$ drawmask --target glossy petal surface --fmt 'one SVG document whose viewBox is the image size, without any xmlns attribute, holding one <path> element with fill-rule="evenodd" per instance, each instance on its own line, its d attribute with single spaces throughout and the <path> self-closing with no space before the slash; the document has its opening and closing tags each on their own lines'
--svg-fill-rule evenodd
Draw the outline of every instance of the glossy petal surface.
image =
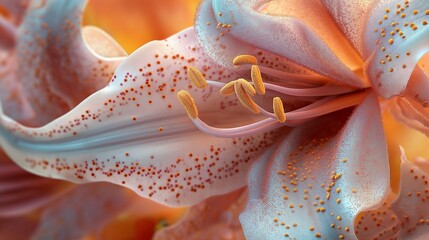
<svg viewBox="0 0 429 240">
<path fill-rule="evenodd" d="M 367 59 L 366 65 L 366 71 L 367 75 L 378 94 L 386 98 L 390 98 L 396 95 L 403 95 L 409 80 L 418 62 L 429 50 L 429 46 L 426 41 L 429 35 L 429 30 L 428 26 L 429 16 L 425 13 L 429 6 L 428 1 L 418 1 L 414 0 L 410 1 L 406 4 L 402 1 L 389 1 L 385 0 L 379 2 L 372 12 L 367 21 L 365 33 L 365 49 L 364 58 Z"/>
<path fill-rule="evenodd" d="M 373 94 L 367 98 L 360 106 L 355 109 L 349 120 L 347 118 L 349 111 L 344 111 L 336 113 L 294 129 L 289 135 L 280 142 L 270 159 L 265 161 L 260 161 L 253 166 L 249 179 L 250 198 L 246 211 L 239 217 L 247 239 L 274 239 L 285 238 L 310 239 L 316 237 L 324 239 L 336 239 L 342 236 L 348 239 L 354 239 L 353 224 L 355 218 L 359 212 L 375 207 L 384 199 L 388 189 L 389 169 L 387 153 L 377 100 Z"/>
<path fill-rule="evenodd" d="M 18 32 L 16 48 L 17 80 L 23 84 L 23 92 L 37 115 L 30 124 L 36 127 L 46 123 L 63 114 L 79 103 L 89 95 L 103 87 L 112 77 L 115 69 L 125 56 L 123 50 L 114 58 L 103 58 L 91 51 L 83 39 L 81 28 L 81 15 L 87 1 L 73 0 L 69 1 L 63 0 L 37 0 L 32 2 Z"/>
<path fill-rule="evenodd" d="M 245 52 L 252 47 L 275 53 L 284 58 L 289 59 L 316 72 L 334 79 L 339 83 L 359 87 L 366 84 L 356 75 L 343 62 L 339 59 L 328 45 L 307 25 L 297 17 L 291 16 L 273 16 L 259 12 L 260 1 L 228 1 L 214 0 L 212 3 L 212 11 L 207 11 L 207 8 L 200 8 L 200 12 L 196 24 L 200 41 L 207 44 L 206 48 L 209 53 L 219 48 L 215 42 L 224 37 L 232 36 L 235 38 L 229 38 L 226 44 L 221 44 L 221 49 L 235 53 L 242 51 Z M 204 14 L 213 14 L 215 21 L 200 21 L 209 19 Z M 209 7 L 208 3 L 204 2 L 202 6 Z M 222 57 L 214 60 L 223 62 Z M 234 42 L 236 38 L 239 42 Z M 337 44 L 339 47 L 343 44 Z M 251 47 L 247 47 L 250 43 Z M 241 42 L 245 43 L 243 46 Z"/>
<path fill-rule="evenodd" d="M 69 113 L 41 128 L 27 128 L 6 117 L 3 122 L 8 130 L 2 132 L 2 145 L 18 164 L 31 172 L 49 177 L 64 179 L 74 182 L 106 181 L 127 186 L 143 196 L 171 205 L 187 205 L 196 203 L 210 196 L 229 192 L 245 185 L 245 177 L 250 166 L 274 140 L 275 134 L 263 132 L 244 138 L 216 138 L 205 134 L 198 130 L 189 118 L 176 96 L 177 92 L 182 89 L 189 90 L 196 100 L 201 117 L 210 123 L 219 126 L 231 126 L 249 123 L 257 120 L 242 107 L 235 96 L 226 97 L 219 95 L 213 86 L 200 91 L 192 86 L 186 75 L 186 66 L 193 65 L 204 72 L 207 78 L 218 80 L 234 79 L 234 74 L 223 70 L 204 56 L 197 43 L 192 29 L 188 29 L 164 41 L 152 42 L 141 48 L 125 60 L 108 86 L 89 97 Z"/>
<path fill-rule="evenodd" d="M 399 194 L 393 194 L 383 206 L 377 210 L 366 212 L 358 220 L 356 228 L 357 235 L 363 239 L 408 239 L 412 240 L 421 239 L 427 239 L 429 236 L 428 232 L 429 230 L 429 193 L 428 183 L 429 175 L 419 165 L 415 165 L 408 161 L 402 149 L 401 178 Z"/>
</svg>

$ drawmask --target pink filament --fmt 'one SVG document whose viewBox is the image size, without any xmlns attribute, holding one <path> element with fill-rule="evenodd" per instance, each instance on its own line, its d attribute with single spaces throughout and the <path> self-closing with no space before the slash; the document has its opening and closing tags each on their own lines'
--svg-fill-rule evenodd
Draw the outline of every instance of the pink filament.
<svg viewBox="0 0 429 240">
<path fill-rule="evenodd" d="M 284 126 L 291 126 L 308 121 L 316 117 L 324 115 L 343 109 L 354 106 L 360 103 L 368 93 L 365 91 L 355 93 L 341 96 L 335 98 L 331 97 L 327 97 L 305 107 L 286 113 L 287 119 L 286 123 L 280 123 L 274 118 L 272 118 L 273 114 L 263 111 L 264 115 L 269 115 L 269 117 L 260 121 L 239 127 L 229 128 L 217 128 L 208 125 L 198 118 L 193 120 L 194 124 L 202 131 L 213 136 L 225 138 L 242 137 L 254 134 L 263 131 L 267 131 Z"/>
</svg>

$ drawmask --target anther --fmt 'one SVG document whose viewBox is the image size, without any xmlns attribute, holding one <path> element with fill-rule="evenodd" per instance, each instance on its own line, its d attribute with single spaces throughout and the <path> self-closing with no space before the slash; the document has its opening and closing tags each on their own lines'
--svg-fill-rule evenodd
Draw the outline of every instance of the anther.
<svg viewBox="0 0 429 240">
<path fill-rule="evenodd" d="M 238 66 L 244 64 L 249 64 L 256 65 L 257 63 L 257 58 L 251 55 L 240 55 L 236 57 L 235 57 L 233 61 L 234 66 Z"/>
<path fill-rule="evenodd" d="M 230 95 L 234 93 L 235 91 L 234 86 L 234 82 L 236 81 L 233 81 L 229 82 L 223 86 L 220 90 L 220 94 L 223 95 Z"/>
<path fill-rule="evenodd" d="M 184 107 L 187 113 L 190 118 L 194 119 L 198 118 L 198 111 L 193 98 L 192 97 L 187 91 L 183 90 L 182 90 L 178 92 L 177 96 L 180 101 Z"/>
<path fill-rule="evenodd" d="M 187 69 L 187 73 L 189 78 L 192 82 L 197 88 L 204 88 L 207 86 L 207 82 L 203 75 L 197 68 L 190 66 Z"/>
<path fill-rule="evenodd" d="M 251 69 L 251 78 L 254 85 L 254 87 L 257 93 L 261 95 L 265 94 L 265 86 L 262 79 L 261 72 L 258 66 L 257 65 L 253 65 Z"/>
<path fill-rule="evenodd" d="M 255 96 L 256 95 L 256 91 L 255 88 L 246 80 L 241 78 L 237 80 L 246 92 L 248 94 L 252 96 Z"/>
<path fill-rule="evenodd" d="M 234 81 L 234 87 L 236 95 L 242 104 L 250 110 L 255 113 L 258 114 L 260 113 L 260 110 L 256 103 L 254 102 L 244 88 L 242 84 L 242 81 Z"/>
<path fill-rule="evenodd" d="M 278 97 L 274 97 L 276 98 L 273 98 L 273 110 L 276 118 L 278 122 L 283 123 L 286 121 L 286 114 L 284 113 L 284 109 L 282 100 Z"/>
</svg>

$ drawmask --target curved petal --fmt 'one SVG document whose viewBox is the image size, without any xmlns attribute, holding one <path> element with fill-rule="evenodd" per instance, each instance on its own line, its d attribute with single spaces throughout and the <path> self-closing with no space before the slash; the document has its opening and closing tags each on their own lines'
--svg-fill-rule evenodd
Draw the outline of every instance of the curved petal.
<svg viewBox="0 0 429 240">
<path fill-rule="evenodd" d="M 429 29 L 427 11 L 429 8 L 429 2 L 415 0 L 407 1 L 408 4 L 385 0 L 380 2 L 372 11 L 366 26 L 365 45 L 365 51 L 364 56 L 367 60 L 366 65 L 366 72 L 369 79 L 371 80 L 373 88 L 382 96 L 386 98 L 404 94 L 408 82 L 418 62 L 429 50 L 429 46 L 426 41 L 429 35 Z"/>
<path fill-rule="evenodd" d="M 5 161 L 7 158 L 3 152 L 1 153 L 0 168 L 0 218 L 10 218 L 23 215 L 35 210 L 46 205 L 54 200 L 64 193 L 70 187 L 69 184 L 60 181 L 38 177 L 25 171 L 18 166 L 14 164 L 9 160 Z"/>
<path fill-rule="evenodd" d="M 241 189 L 234 192 L 224 195 L 212 197 L 197 205 L 190 208 L 189 212 L 182 219 L 174 225 L 161 230 L 155 235 L 154 240 L 182 240 L 180 239 L 195 240 L 203 239 L 210 240 L 230 239 L 239 240 L 245 240 L 238 217 L 242 210 L 244 210 L 248 195 L 246 190 Z"/>
<path fill-rule="evenodd" d="M 260 1 L 230 1 L 214 0 L 203 2 L 197 15 L 196 26 L 200 41 L 206 43 L 206 49 L 216 61 L 231 66 L 230 56 L 223 56 L 223 52 L 245 53 L 252 49 L 257 48 L 274 53 L 280 56 L 291 60 L 318 73 L 335 79 L 338 83 L 350 85 L 356 87 L 361 87 L 367 85 L 357 75 L 352 72 L 359 64 L 359 58 L 350 57 L 357 55 L 351 46 L 347 45 L 347 41 L 339 37 L 329 39 L 335 39 L 333 46 L 348 46 L 337 53 L 345 55 L 340 57 L 345 59 L 346 63 L 350 63 L 350 67 L 345 65 L 326 43 L 323 39 L 303 22 L 297 18 L 304 15 L 298 8 L 291 12 L 291 16 L 273 16 L 259 12 L 264 9 Z M 331 30 L 339 32 L 334 23 L 322 6 L 313 12 L 323 21 L 329 23 Z M 225 45 L 216 42 L 224 38 Z M 292 16 L 296 11 L 298 16 Z M 325 37 L 332 36 L 326 33 Z M 220 49 L 220 53 L 214 53 Z M 214 17 L 214 20 L 207 20 Z M 248 29 L 258 29 L 250 31 Z M 212 2 L 212 8 L 209 3 Z"/>
<path fill-rule="evenodd" d="M 7 0 L 0 0 L 0 8 L 4 8 L 7 12 L 6 13 L 6 17 L 12 22 L 16 25 L 20 25 L 19 24 L 24 16 L 28 7 L 30 0 L 13 0 L 15 1 Z"/>
<path fill-rule="evenodd" d="M 311 239 L 317 237 L 324 239 L 355 239 L 353 225 L 356 215 L 362 211 L 376 207 L 384 199 L 389 187 L 389 167 L 387 151 L 377 98 L 373 93 L 358 107 L 354 111 L 351 117 L 347 121 L 350 111 L 339 112 L 294 129 L 278 146 L 271 158 L 265 161 L 258 161 L 253 167 L 249 179 L 249 186 L 250 196 L 247 208 L 240 218 L 247 239 L 278 239 L 282 237 L 301 239 Z"/>
<path fill-rule="evenodd" d="M 420 168 L 422 170 L 428 174 L 429 174 L 429 159 L 421 158 L 423 157 L 419 157 L 414 160 L 414 164 Z"/>
<path fill-rule="evenodd" d="M 166 40 L 149 43 L 138 50 L 125 60 L 108 86 L 92 95 L 67 114 L 43 127 L 35 129 L 22 126 L 7 117 L 3 117 L 4 128 L 0 131 L 2 145 L 10 157 L 22 167 L 36 174 L 78 182 L 107 181 L 126 186 L 143 196 L 171 205 L 191 205 L 213 195 L 223 194 L 244 186 L 247 173 L 251 163 L 256 159 L 271 145 L 275 138 L 275 134 L 262 132 L 249 137 L 237 138 L 218 138 L 204 134 L 194 126 L 176 96 L 177 92 L 182 89 L 188 90 L 197 101 L 201 117 L 210 123 L 228 127 L 230 123 L 238 125 L 258 120 L 258 116 L 243 114 L 245 110 L 234 96 L 225 97 L 217 93 L 218 89 L 212 86 L 202 90 L 196 89 L 187 78 L 185 69 L 190 64 L 202 70 L 208 79 L 234 79 L 234 73 L 222 69 L 206 58 L 196 42 L 193 30 L 188 29 Z"/>
<path fill-rule="evenodd" d="M 362 37 L 365 33 L 365 26 L 367 17 L 371 11 L 373 6 L 377 1 L 375 0 L 322 0 L 323 3 L 337 23 L 342 31 L 362 57 L 364 51 L 363 48 L 363 39 Z"/>
<path fill-rule="evenodd" d="M 123 59 L 124 51 L 117 51 L 118 55 L 113 58 L 101 58 L 90 50 L 82 35 L 81 24 L 81 14 L 87 1 L 75 0 L 36 0 L 31 2 L 29 9 L 18 31 L 17 44 L 17 63 L 18 79 L 22 84 L 25 95 L 34 111 L 38 114 L 32 122 L 33 126 L 40 126 L 65 113 L 95 91 L 103 87 L 112 77 L 115 69 Z M 100 37 L 100 33 L 92 37 Z M 113 40 L 108 42 L 112 45 Z M 115 49 L 117 44 L 113 43 Z"/>
<path fill-rule="evenodd" d="M 408 239 L 412 240 L 421 239 L 427 239 L 429 236 L 429 208 L 428 181 L 429 177 L 428 173 L 418 167 L 407 160 L 404 150 L 401 147 L 402 156 L 400 184 L 400 188 L 399 192 L 396 196 L 392 197 L 380 208 L 376 210 L 367 212 L 362 215 L 361 219 L 356 223 L 357 235 L 366 239 L 386 239 L 393 236 L 396 239 Z"/>
<path fill-rule="evenodd" d="M 126 192 L 120 187 L 106 183 L 94 183 L 80 186 L 72 190 L 60 200 L 50 205 L 43 213 L 40 220 L 40 223 L 32 237 L 35 240 L 41 239 L 46 240 L 62 239 L 66 240 L 79 239 L 83 239 L 86 235 L 97 233 L 104 225 L 107 221 L 116 216 L 133 203 L 132 195 Z"/>
<path fill-rule="evenodd" d="M 423 133 L 427 136 L 429 136 L 429 126 L 428 111 L 420 111 L 417 105 L 405 98 L 399 97 L 393 99 L 390 105 L 389 109 L 395 117 L 395 118 L 413 128 Z"/>
</svg>

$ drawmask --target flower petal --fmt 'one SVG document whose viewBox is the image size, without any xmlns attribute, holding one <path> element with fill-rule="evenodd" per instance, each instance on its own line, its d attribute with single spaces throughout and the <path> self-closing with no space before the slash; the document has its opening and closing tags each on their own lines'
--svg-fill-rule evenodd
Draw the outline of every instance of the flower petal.
<svg viewBox="0 0 429 240">
<path fill-rule="evenodd" d="M 20 25 L 19 24 L 24 16 L 28 7 L 30 0 L 16 0 L 12 1 L 8 0 L 0 0 L 0 8 L 4 8 L 6 12 L 6 17 L 12 22 L 16 25 Z"/>
<path fill-rule="evenodd" d="M 131 194 L 125 192 L 123 188 L 106 183 L 95 183 L 78 186 L 61 199 L 52 204 L 44 211 L 40 220 L 40 224 L 32 237 L 35 240 L 41 239 L 46 240 L 63 239 L 67 240 L 76 239 L 82 239 L 89 234 L 93 234 L 100 230 L 106 222 L 128 208 L 134 201 Z"/>
<path fill-rule="evenodd" d="M 366 17 L 369 13 L 376 1 L 377 0 L 360 0 L 356 1 L 344 0 L 321 0 L 338 24 L 343 33 L 350 41 L 353 45 L 356 50 L 362 55 L 363 53 L 363 40 L 362 36 L 364 35 L 366 21 Z"/>
<path fill-rule="evenodd" d="M 38 116 L 31 122 L 35 126 L 39 126 L 48 122 L 69 110 L 95 91 L 103 87 L 112 76 L 115 69 L 122 60 L 124 53 L 114 58 L 102 58 L 89 49 L 82 36 L 81 23 L 81 14 L 87 1 L 77 0 L 34 0 L 31 4 L 18 32 L 17 43 L 17 63 L 18 79 L 23 85 L 24 92 Z M 117 46 L 110 38 L 105 44 Z M 100 34 L 94 36 L 100 38 Z"/>
<path fill-rule="evenodd" d="M 154 240 L 178 240 L 182 239 L 193 240 L 205 239 L 209 240 L 228 239 L 233 239 L 237 240 L 241 239 L 245 240 L 238 218 L 238 216 L 244 208 L 247 200 L 247 190 L 241 189 L 225 195 L 212 197 L 197 205 L 190 208 L 189 212 L 187 214 L 182 220 L 171 226 L 160 231 L 155 235 Z"/>
<path fill-rule="evenodd" d="M 290 16 L 273 16 L 259 12 L 261 6 L 259 1 L 232 1 L 214 0 L 203 2 L 197 16 L 196 25 L 199 41 L 205 43 L 206 51 L 210 53 L 215 60 L 231 67 L 230 56 L 223 56 L 223 52 L 240 53 L 248 53 L 256 48 L 271 52 L 297 63 L 321 74 L 332 78 L 343 84 L 359 87 L 367 85 L 352 71 L 359 65 L 359 58 L 351 46 L 340 37 L 333 38 L 326 31 L 324 36 L 320 36 L 304 22 L 299 20 L 298 16 L 303 16 L 304 11 L 300 11 L 298 7 L 290 12 Z M 340 32 L 322 5 L 313 11 L 322 21 L 330 23 L 326 26 L 333 31 Z M 346 66 L 332 50 L 330 47 L 348 46 L 337 53 L 351 66 Z M 325 37 L 334 40 L 334 44 L 328 46 Z M 216 41 L 223 40 L 225 42 L 219 45 Z M 299 0 L 290 5 L 299 4 Z M 324 32 L 322 28 L 320 33 Z"/>
<path fill-rule="evenodd" d="M 372 83 L 373 88 L 377 91 L 378 94 L 386 98 L 404 94 L 408 82 L 418 62 L 429 50 L 429 46 L 426 41 L 429 35 L 429 30 L 427 10 L 429 9 L 429 2 L 425 1 L 412 0 L 405 3 L 402 1 L 381 1 L 378 5 L 374 7 L 367 22 L 365 40 L 365 51 L 364 56 L 367 60 L 366 65 L 366 73 Z"/>
<path fill-rule="evenodd" d="M 221 96 L 213 85 L 201 90 L 192 86 L 186 75 L 185 67 L 192 65 L 202 70 L 208 79 L 237 79 L 233 72 L 225 71 L 207 58 L 199 47 L 192 27 L 164 41 L 158 41 L 147 44 L 135 52 L 122 63 L 109 85 L 92 95 L 69 113 L 41 128 L 36 129 L 23 127 L 7 117 L 3 117 L 3 125 L 10 131 L 0 130 L 2 146 L 11 158 L 22 167 L 36 174 L 78 182 L 106 181 L 123 185 L 132 189 L 139 194 L 170 205 L 191 205 L 211 196 L 227 193 L 246 185 L 245 178 L 252 162 L 256 159 L 271 145 L 275 138 L 275 134 L 262 132 L 249 137 L 237 138 L 218 138 L 204 134 L 196 128 L 187 115 L 176 95 L 179 90 L 186 89 L 196 100 L 201 117 L 212 125 L 229 127 L 233 124 L 239 125 L 259 120 L 260 116 L 249 114 L 235 96 Z"/>
<path fill-rule="evenodd" d="M 259 161 L 255 164 L 249 177 L 250 197 L 246 211 L 240 216 L 245 235 L 249 239 L 278 239 L 285 236 L 300 239 L 311 239 L 318 236 L 324 239 L 335 239 L 343 237 L 347 239 L 354 239 L 353 222 L 358 213 L 377 206 L 385 197 L 389 184 L 389 164 L 378 102 L 373 93 L 358 107 L 354 111 L 350 119 L 348 110 L 332 114 L 318 120 L 294 129 L 278 146 L 271 158 L 266 161 Z"/>
<path fill-rule="evenodd" d="M 63 193 L 69 188 L 69 184 L 64 182 L 40 177 L 29 173 L 9 161 L 4 161 L 4 159 L 8 159 L 2 151 L 1 156 L 3 160 L 0 163 L 0 218 L 9 218 L 23 215 L 44 206 L 55 199 Z"/>
<path fill-rule="evenodd" d="M 376 210 L 363 213 L 361 218 L 358 220 L 356 228 L 358 236 L 364 239 L 386 239 L 389 237 L 395 237 L 395 239 L 427 239 L 429 236 L 429 191 L 428 184 L 429 174 L 407 160 L 404 150 L 401 147 L 402 156 L 400 184 L 400 188 L 399 192 L 396 196 L 392 197 L 380 208 Z"/>
<path fill-rule="evenodd" d="M 397 97 L 393 99 L 389 105 L 389 109 L 396 118 L 400 121 L 406 124 L 411 127 L 416 129 L 429 136 L 429 78 L 427 74 L 420 66 L 416 66 L 412 74 L 404 95 L 403 97 Z"/>
</svg>

